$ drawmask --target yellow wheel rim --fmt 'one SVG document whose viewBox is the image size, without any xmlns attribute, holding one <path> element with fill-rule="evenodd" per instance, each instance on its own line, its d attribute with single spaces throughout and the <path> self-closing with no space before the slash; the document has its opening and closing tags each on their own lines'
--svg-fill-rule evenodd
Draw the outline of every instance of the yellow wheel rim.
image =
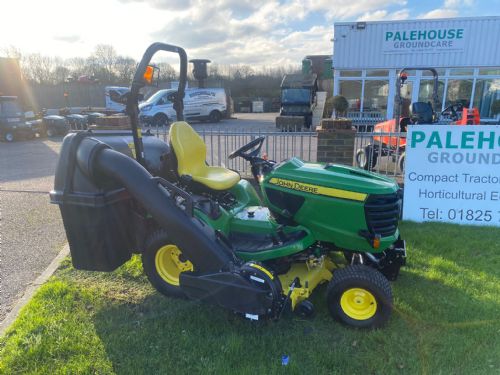
<svg viewBox="0 0 500 375">
<path fill-rule="evenodd" d="M 170 244 L 162 247 L 158 250 L 155 256 L 155 264 L 157 272 L 163 280 L 172 285 L 179 286 L 179 276 L 181 272 L 192 271 L 193 267 L 192 263 L 188 260 L 184 261 L 184 262 L 179 259 L 182 253 L 177 246 Z"/>
<path fill-rule="evenodd" d="M 360 288 L 352 288 L 347 290 L 342 294 L 340 302 L 343 312 L 348 316 L 353 319 L 358 320 L 365 320 L 369 319 L 375 315 L 377 308 L 377 303 L 375 298 L 372 293 L 364 289 Z"/>
</svg>

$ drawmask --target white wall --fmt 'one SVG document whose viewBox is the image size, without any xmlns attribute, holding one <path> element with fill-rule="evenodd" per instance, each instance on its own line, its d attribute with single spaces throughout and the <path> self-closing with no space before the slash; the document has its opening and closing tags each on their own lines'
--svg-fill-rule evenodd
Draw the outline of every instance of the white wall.
<svg viewBox="0 0 500 375">
<path fill-rule="evenodd" d="M 334 28 L 334 44 L 333 65 L 335 69 L 401 68 L 410 66 L 419 67 L 483 67 L 500 65 L 500 17 L 479 17 L 475 18 L 463 18 L 428 20 L 365 22 L 365 29 L 357 29 L 357 23 L 335 23 Z"/>
</svg>

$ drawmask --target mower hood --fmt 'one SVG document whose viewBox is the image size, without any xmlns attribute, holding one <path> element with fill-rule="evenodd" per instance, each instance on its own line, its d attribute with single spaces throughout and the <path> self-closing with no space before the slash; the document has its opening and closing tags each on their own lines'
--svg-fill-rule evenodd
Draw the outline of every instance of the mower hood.
<svg viewBox="0 0 500 375">
<path fill-rule="evenodd" d="M 308 184 L 321 186 L 366 194 L 390 194 L 396 192 L 399 188 L 396 182 L 392 179 L 373 173 L 358 168 L 334 164 L 312 163 L 305 162 L 297 158 L 292 158 L 276 166 L 272 174 L 272 178 L 276 179 L 280 179 Z"/>
</svg>

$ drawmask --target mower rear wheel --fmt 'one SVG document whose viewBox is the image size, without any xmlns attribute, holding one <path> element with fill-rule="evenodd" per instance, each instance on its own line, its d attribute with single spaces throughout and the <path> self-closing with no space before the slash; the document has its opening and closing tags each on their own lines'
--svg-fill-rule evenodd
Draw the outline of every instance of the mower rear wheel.
<svg viewBox="0 0 500 375">
<path fill-rule="evenodd" d="M 359 328 L 378 328 L 384 325 L 388 320 L 392 311 L 393 298 L 390 283 L 381 273 L 374 269 L 364 265 L 352 265 L 335 271 L 327 289 L 327 302 L 330 312 L 334 318 L 344 324 Z"/>
<path fill-rule="evenodd" d="M 165 231 L 159 230 L 151 235 L 146 242 L 146 247 L 142 257 L 143 268 L 151 284 L 161 293 L 168 296 L 177 297 L 186 297 L 179 287 L 179 277 L 182 272 L 188 272 L 193 270 L 193 266 L 191 262 L 183 257 L 182 252 L 171 240 Z"/>
</svg>

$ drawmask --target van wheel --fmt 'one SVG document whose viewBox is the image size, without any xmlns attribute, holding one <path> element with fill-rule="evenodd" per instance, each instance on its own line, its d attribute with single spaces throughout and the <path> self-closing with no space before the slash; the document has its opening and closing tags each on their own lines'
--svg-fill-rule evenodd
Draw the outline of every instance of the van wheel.
<svg viewBox="0 0 500 375">
<path fill-rule="evenodd" d="M 47 136 L 50 137 L 54 137 L 55 135 L 55 131 L 53 129 L 49 128 L 48 128 L 46 132 Z"/>
<path fill-rule="evenodd" d="M 142 255 L 142 260 L 143 268 L 151 284 L 161 293 L 168 296 L 177 297 L 185 297 L 185 296 L 179 285 L 179 277 L 182 272 L 189 272 L 194 270 L 193 265 L 182 253 L 181 249 L 172 242 L 167 233 L 163 229 L 155 232 L 147 239 L 144 253 Z"/>
<path fill-rule="evenodd" d="M 222 116 L 220 112 L 216 110 L 215 110 L 210 113 L 209 118 L 210 122 L 216 123 L 220 121 Z"/>
<path fill-rule="evenodd" d="M 161 126 L 166 126 L 168 123 L 168 116 L 162 113 L 158 113 L 160 114 L 156 114 L 153 118 L 153 125 L 156 126 L 160 127 Z"/>
<path fill-rule="evenodd" d="M 9 142 L 13 142 L 15 139 L 14 134 L 10 132 L 6 133 L 5 133 L 4 137 L 5 141 Z"/>
</svg>

